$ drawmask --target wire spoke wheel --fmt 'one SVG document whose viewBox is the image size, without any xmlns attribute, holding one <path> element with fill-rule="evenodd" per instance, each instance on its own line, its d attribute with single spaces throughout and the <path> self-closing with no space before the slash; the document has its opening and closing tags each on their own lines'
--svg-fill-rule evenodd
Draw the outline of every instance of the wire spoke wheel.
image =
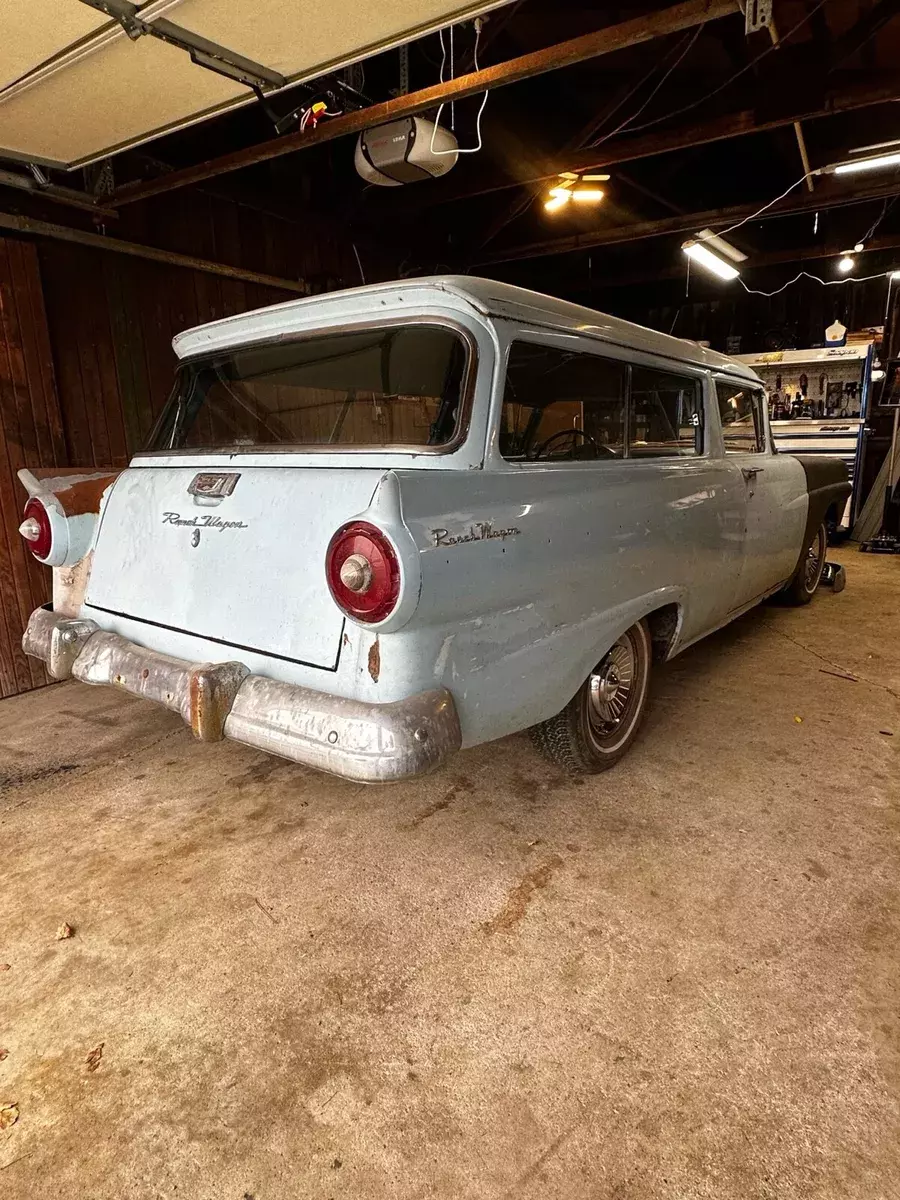
<svg viewBox="0 0 900 1200">
<path fill-rule="evenodd" d="M 803 580 L 805 590 L 810 594 L 814 593 L 818 587 L 824 567 L 827 550 L 827 530 L 822 524 L 808 549 L 803 567 Z"/>
<path fill-rule="evenodd" d="M 588 693 L 589 705 L 588 715 L 592 731 L 602 739 L 616 732 L 629 709 L 629 700 L 633 693 L 636 661 L 635 652 L 627 633 L 617 641 L 590 676 Z"/>
<path fill-rule="evenodd" d="M 649 685 L 652 650 L 649 628 L 645 620 L 640 620 L 617 639 L 591 671 L 569 703 L 555 716 L 531 728 L 533 742 L 549 760 L 572 775 L 597 773 L 614 765 L 628 750 L 637 735 L 646 706 Z"/>
</svg>

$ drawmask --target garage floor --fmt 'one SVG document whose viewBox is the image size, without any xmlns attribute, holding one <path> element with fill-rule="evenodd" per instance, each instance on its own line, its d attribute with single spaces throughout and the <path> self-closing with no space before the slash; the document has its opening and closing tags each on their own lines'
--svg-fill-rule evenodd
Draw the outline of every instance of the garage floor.
<svg viewBox="0 0 900 1200">
<path fill-rule="evenodd" d="M 0 703 L 2 902 L 0 996 L 0 1104 L 16 1102 L 19 1121 L 0 1134 L 0 1194 L 7 1200 L 187 1197 L 191 1200 L 486 1198 L 804 1197 L 885 1198 L 900 1194 L 900 1062 L 898 832 L 900 805 L 900 562 L 841 550 L 849 587 L 802 610 L 762 608 L 659 671 L 652 712 L 640 748 L 609 776 L 571 783 L 535 757 L 524 735 L 466 753 L 439 775 L 382 790 L 350 785 L 232 745 L 199 746 L 172 715 L 114 693 L 67 684 Z M 75 936 L 55 940 L 64 921 Z"/>
</svg>

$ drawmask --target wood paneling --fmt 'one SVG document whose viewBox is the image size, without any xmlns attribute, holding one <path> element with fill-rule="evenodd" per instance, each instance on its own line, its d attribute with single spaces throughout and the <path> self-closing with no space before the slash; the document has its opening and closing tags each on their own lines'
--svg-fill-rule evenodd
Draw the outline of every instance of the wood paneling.
<svg viewBox="0 0 900 1200">
<path fill-rule="evenodd" d="M 66 465 L 65 447 L 35 246 L 21 241 L 0 239 L 0 697 L 7 697 L 50 682 L 40 663 L 22 654 L 21 635 L 31 611 L 50 598 L 51 579 L 49 570 L 35 561 L 17 531 L 26 497 L 15 473 L 22 467 Z"/>
<path fill-rule="evenodd" d="M 69 460 L 73 466 L 124 467 L 134 452 L 141 448 L 170 392 L 177 361 L 171 346 L 173 336 L 186 328 L 297 296 L 274 288 L 54 241 L 41 241 L 39 252 Z M 225 206 L 206 221 L 194 217 L 192 230 L 173 223 L 171 243 L 198 248 L 222 261 L 239 262 L 249 260 L 239 226 L 237 206 Z"/>
<path fill-rule="evenodd" d="M 170 343 L 175 334 L 191 326 L 297 297 L 295 293 L 261 284 L 29 234 L 0 239 L 0 696 L 10 696 L 49 681 L 40 666 L 20 652 L 21 635 L 30 612 L 50 597 L 51 573 L 32 559 L 17 530 L 26 496 L 14 473 L 23 466 L 124 467 L 145 441 L 172 388 L 176 359 Z M 317 291 L 358 283 L 358 269 L 350 242 L 335 227 L 312 220 L 303 224 L 220 197 L 197 195 L 166 197 L 151 205 L 134 205 L 117 232 L 141 243 L 287 279 L 312 279 Z M 392 274 L 383 246 L 364 250 L 375 275 Z"/>
</svg>

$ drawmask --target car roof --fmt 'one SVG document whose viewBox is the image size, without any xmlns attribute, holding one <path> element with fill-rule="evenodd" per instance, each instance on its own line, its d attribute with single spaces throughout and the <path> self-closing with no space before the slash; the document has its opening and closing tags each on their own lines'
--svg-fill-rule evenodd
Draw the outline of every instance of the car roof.
<svg viewBox="0 0 900 1200">
<path fill-rule="evenodd" d="M 378 304 L 383 316 L 393 300 L 403 304 L 415 299 L 434 302 L 436 293 L 448 297 L 480 314 L 597 338 L 619 345 L 748 379 L 758 380 L 756 373 L 745 364 L 697 344 L 574 303 L 506 283 L 475 276 L 449 275 L 419 277 L 369 285 L 293 300 L 187 330 L 173 338 L 174 351 L 182 358 L 255 340 L 275 332 L 283 334 L 295 323 L 298 331 L 322 320 L 331 322 L 344 316 L 358 317 L 370 305 Z"/>
</svg>

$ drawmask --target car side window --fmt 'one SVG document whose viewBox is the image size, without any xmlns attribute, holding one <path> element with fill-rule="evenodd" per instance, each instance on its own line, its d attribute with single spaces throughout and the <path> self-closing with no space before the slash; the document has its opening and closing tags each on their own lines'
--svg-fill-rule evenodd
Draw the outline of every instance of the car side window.
<svg viewBox="0 0 900 1200">
<path fill-rule="evenodd" d="M 590 354 L 580 353 L 535 343 L 516 342 L 510 347 L 500 429 L 500 453 L 510 461 L 586 461 L 619 458 L 624 456 L 627 367 L 624 363 Z"/>
<path fill-rule="evenodd" d="M 645 458 L 698 455 L 704 452 L 704 426 L 701 381 L 690 377 L 642 366 L 633 366 L 631 376 L 628 457 Z"/>
<path fill-rule="evenodd" d="M 743 453 L 763 453 L 766 449 L 766 429 L 764 413 L 765 398 L 761 389 L 717 380 L 716 391 L 726 454 Z"/>
</svg>

